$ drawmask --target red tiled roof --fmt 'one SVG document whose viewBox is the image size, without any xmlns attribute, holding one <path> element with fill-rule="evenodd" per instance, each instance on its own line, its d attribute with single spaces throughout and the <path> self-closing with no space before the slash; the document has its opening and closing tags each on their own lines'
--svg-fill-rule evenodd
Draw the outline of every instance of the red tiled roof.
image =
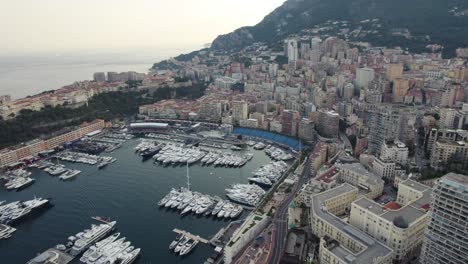
<svg viewBox="0 0 468 264">
<path fill-rule="evenodd" d="M 401 208 L 401 206 L 395 202 L 393 201 L 391 201 L 384 205 L 384 208 L 388 210 L 397 210 Z"/>
</svg>

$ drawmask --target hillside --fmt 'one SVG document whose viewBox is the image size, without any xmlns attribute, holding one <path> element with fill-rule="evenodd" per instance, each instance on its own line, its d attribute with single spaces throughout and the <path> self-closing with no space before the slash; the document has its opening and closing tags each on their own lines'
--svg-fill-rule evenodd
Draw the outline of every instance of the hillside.
<svg viewBox="0 0 468 264">
<path fill-rule="evenodd" d="M 255 42 L 264 42 L 272 44 L 291 34 L 294 34 L 306 29 L 311 29 L 315 26 L 333 25 L 336 31 L 351 31 L 358 34 L 347 34 L 348 40 L 368 41 L 375 45 L 398 46 L 408 47 L 412 50 L 419 51 L 423 49 L 425 45 L 434 43 L 444 45 L 446 55 L 451 55 L 457 47 L 468 46 L 468 1 L 463 0 L 326 0 L 289 0 L 268 15 L 258 24 L 252 27 L 244 27 L 228 34 L 219 36 L 212 42 L 212 49 L 225 51 L 238 50 Z M 373 29 L 359 35 L 367 21 L 376 21 Z M 345 23 L 336 23 L 338 21 Z"/>
</svg>

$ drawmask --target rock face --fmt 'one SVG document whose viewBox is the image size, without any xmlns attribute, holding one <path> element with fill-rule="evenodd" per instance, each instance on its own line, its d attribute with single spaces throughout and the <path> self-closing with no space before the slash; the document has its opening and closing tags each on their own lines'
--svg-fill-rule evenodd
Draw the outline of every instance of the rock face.
<svg viewBox="0 0 468 264">
<path fill-rule="evenodd" d="M 259 23 L 252 27 L 243 27 L 231 33 L 217 37 L 212 44 L 212 48 L 216 50 L 232 50 L 239 49 L 258 41 L 269 43 L 279 40 L 287 36 L 329 21 L 348 21 L 348 26 L 356 26 L 352 29 L 359 28 L 361 21 L 377 19 L 380 21 L 379 33 L 374 36 L 359 36 L 356 40 L 367 41 L 377 45 L 398 45 L 405 46 L 418 41 L 419 46 L 436 43 L 443 45 L 447 49 L 453 50 L 468 43 L 468 1 L 463 0 L 336 0 L 289 0 L 268 15 Z"/>
<path fill-rule="evenodd" d="M 243 47 L 253 44 L 255 40 L 253 36 L 248 27 L 244 27 L 236 30 L 234 32 L 227 34 L 218 36 L 212 43 L 211 48 L 217 50 L 225 50 L 227 51 L 240 49 L 238 48 Z"/>
</svg>

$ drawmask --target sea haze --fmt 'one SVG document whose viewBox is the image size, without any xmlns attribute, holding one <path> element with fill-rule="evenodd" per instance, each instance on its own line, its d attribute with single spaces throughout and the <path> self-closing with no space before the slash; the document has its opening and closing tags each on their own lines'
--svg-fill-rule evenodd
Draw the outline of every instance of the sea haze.
<svg viewBox="0 0 468 264">
<path fill-rule="evenodd" d="M 9 55 L 0 55 L 0 95 L 9 94 L 15 99 L 49 90 L 53 90 L 80 80 L 91 80 L 94 72 L 123 71 L 128 71 L 147 72 L 153 63 L 191 50 L 192 49 L 177 49 L 140 50 L 111 52 L 101 51 L 91 51 L 57 54 Z"/>
</svg>

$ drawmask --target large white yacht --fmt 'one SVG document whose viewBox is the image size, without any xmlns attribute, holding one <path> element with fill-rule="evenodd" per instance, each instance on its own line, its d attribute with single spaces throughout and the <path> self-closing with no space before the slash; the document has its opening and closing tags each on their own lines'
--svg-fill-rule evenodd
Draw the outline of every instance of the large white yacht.
<svg viewBox="0 0 468 264">
<path fill-rule="evenodd" d="M 115 221 L 106 224 L 94 225 L 81 236 L 74 244 L 70 252 L 71 255 L 75 256 L 79 254 L 88 248 L 94 243 L 98 241 L 112 231 L 116 223 Z"/>
</svg>

